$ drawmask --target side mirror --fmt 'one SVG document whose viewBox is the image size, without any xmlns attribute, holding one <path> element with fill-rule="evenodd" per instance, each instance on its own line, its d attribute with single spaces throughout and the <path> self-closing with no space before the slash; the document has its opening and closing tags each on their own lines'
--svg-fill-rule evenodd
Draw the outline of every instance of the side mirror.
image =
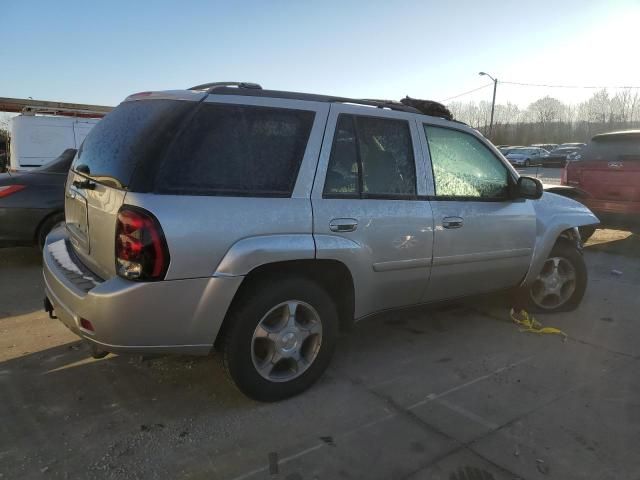
<svg viewBox="0 0 640 480">
<path fill-rule="evenodd" d="M 516 189 L 516 198 L 537 199 L 541 198 L 543 191 L 543 185 L 538 179 L 530 177 L 523 176 L 518 178 Z"/>
</svg>

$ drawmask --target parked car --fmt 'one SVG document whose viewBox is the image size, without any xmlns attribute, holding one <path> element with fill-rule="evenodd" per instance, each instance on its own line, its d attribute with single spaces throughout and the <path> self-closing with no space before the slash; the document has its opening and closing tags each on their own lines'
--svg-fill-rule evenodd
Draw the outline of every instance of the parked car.
<svg viewBox="0 0 640 480">
<path fill-rule="evenodd" d="M 534 147 L 541 148 L 549 152 L 553 150 L 558 147 L 558 144 L 554 144 L 548 143 L 550 144 L 533 144 L 529 146 Z"/>
<path fill-rule="evenodd" d="M 424 115 L 412 107 L 387 102 L 265 90 L 254 84 L 206 84 L 187 90 L 131 95 L 91 131 L 74 160 L 66 185 L 66 226 L 49 233 L 44 251 L 45 309 L 91 345 L 96 356 L 109 352 L 208 354 L 214 349 L 239 389 L 257 400 L 272 401 L 295 395 L 311 386 L 327 367 L 335 347 L 338 330 L 381 311 L 513 288 L 523 304 L 548 312 L 573 309 L 580 303 L 588 280 L 576 227 L 598 222 L 585 206 L 557 195 L 543 193 L 539 180 L 520 176 L 481 134 L 462 123 Z"/>
<path fill-rule="evenodd" d="M 640 129 L 607 133 L 594 136 L 588 145 L 572 161 L 567 163 L 560 182 L 575 189 L 575 197 L 596 213 L 603 226 L 637 229 L 640 225 Z"/>
<path fill-rule="evenodd" d="M 564 143 L 559 145 L 558 148 L 572 147 L 581 148 L 587 145 L 584 143 L 576 142 L 574 143 Z"/>
<path fill-rule="evenodd" d="M 513 166 L 522 166 L 527 167 L 539 164 L 542 158 L 546 157 L 550 153 L 541 148 L 529 147 L 511 148 L 506 155 L 506 157 Z"/>
<path fill-rule="evenodd" d="M 39 168 L 19 173 L 10 173 L 0 174 L 0 247 L 36 245 L 42 248 L 46 236 L 52 228 L 64 221 L 64 188 L 70 166 L 76 151 L 75 149 L 67 149 L 58 158 Z"/>
<path fill-rule="evenodd" d="M 577 153 L 581 151 L 582 147 L 558 147 L 558 148 L 550 152 L 547 156 L 543 158 L 541 163 L 545 166 L 554 166 L 563 167 L 567 162 L 567 158 L 570 154 Z"/>
</svg>

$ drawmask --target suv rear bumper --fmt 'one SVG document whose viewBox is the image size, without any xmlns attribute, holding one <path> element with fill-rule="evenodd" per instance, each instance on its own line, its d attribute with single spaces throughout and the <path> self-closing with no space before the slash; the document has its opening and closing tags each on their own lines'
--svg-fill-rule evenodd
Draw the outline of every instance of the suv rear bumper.
<svg viewBox="0 0 640 480">
<path fill-rule="evenodd" d="M 45 294 L 53 306 L 58 319 L 72 331 L 81 337 L 96 344 L 102 350 L 116 352 L 209 354 L 231 301 L 244 277 L 214 277 L 154 282 L 134 282 L 116 277 L 104 281 L 89 272 L 74 255 L 68 242 L 66 230 L 62 228 L 51 233 L 47 238 L 43 254 L 43 267 Z M 93 326 L 94 332 L 81 327 L 80 319 L 87 319 Z"/>
<path fill-rule="evenodd" d="M 591 198 L 585 198 L 580 200 L 583 203 L 598 216 L 603 226 L 632 226 L 640 224 L 640 202 L 617 201 L 605 200 L 599 200 Z"/>
</svg>

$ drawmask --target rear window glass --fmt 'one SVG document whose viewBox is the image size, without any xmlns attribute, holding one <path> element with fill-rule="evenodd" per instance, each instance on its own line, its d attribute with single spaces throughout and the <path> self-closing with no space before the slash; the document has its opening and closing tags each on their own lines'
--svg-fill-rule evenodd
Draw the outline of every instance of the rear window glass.
<svg viewBox="0 0 640 480">
<path fill-rule="evenodd" d="M 175 194 L 247 196 L 291 196 L 310 133 L 315 114 L 310 111 L 235 105 L 220 105 L 203 103 L 182 133 L 171 146 L 157 176 L 155 188 L 156 193 Z"/>
<path fill-rule="evenodd" d="M 197 105 L 193 102 L 170 100 L 145 100 L 126 102 L 121 104 L 96 124 L 84 141 L 72 166 L 75 171 L 89 176 L 97 181 L 116 188 L 128 189 L 135 169 L 139 162 L 156 162 L 163 150 L 175 136 L 180 123 L 188 111 Z"/>
<path fill-rule="evenodd" d="M 585 148 L 582 154 L 583 159 L 588 160 L 606 160 L 629 161 L 640 161 L 640 136 L 634 137 L 624 137 L 620 136 L 603 139 L 594 140 Z"/>
</svg>

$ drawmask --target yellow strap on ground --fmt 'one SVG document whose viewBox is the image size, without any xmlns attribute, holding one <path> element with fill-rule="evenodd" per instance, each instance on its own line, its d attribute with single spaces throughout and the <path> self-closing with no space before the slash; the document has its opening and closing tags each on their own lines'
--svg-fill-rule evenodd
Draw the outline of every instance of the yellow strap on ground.
<svg viewBox="0 0 640 480">
<path fill-rule="evenodd" d="M 511 319 L 517 324 L 521 326 L 520 332 L 527 332 L 539 334 L 558 334 L 563 336 L 566 341 L 567 334 L 558 328 L 552 327 L 543 327 L 534 317 L 524 310 L 521 310 L 517 315 L 513 308 L 512 308 L 510 312 Z"/>
</svg>

